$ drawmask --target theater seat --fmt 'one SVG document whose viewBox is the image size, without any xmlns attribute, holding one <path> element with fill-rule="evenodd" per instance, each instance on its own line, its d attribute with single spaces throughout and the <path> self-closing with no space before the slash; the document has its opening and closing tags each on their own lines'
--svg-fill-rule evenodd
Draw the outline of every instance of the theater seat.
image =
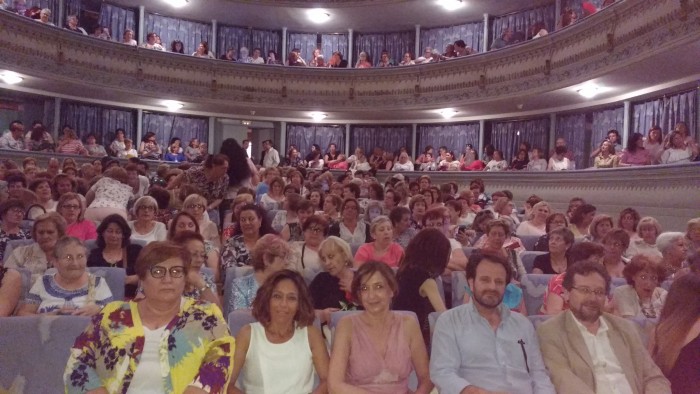
<svg viewBox="0 0 700 394">
<path fill-rule="evenodd" d="M 543 304 L 544 296 L 548 286 L 549 280 L 555 275 L 541 274 L 527 274 L 521 278 L 521 287 L 523 290 L 523 296 L 528 316 L 540 314 L 540 310 Z"/>
<path fill-rule="evenodd" d="M 72 346 L 76 338 L 90 323 L 90 317 L 68 316 L 28 316 L 24 317 L 16 317 L 0 318 L 0 386 L 0 393 L 9 388 L 9 392 L 26 393 L 57 394 L 64 393 L 63 374 Z"/>
<path fill-rule="evenodd" d="M 520 257 L 526 271 L 526 273 L 532 273 L 534 266 L 534 261 L 537 256 L 546 254 L 548 252 L 544 252 L 532 251 L 528 250 L 520 253 Z"/>
<path fill-rule="evenodd" d="M 453 308 L 463 304 L 465 295 L 467 291 L 468 286 L 466 278 L 466 271 L 452 271 L 452 306 Z"/>
<path fill-rule="evenodd" d="M 528 318 L 533 325 L 536 331 L 539 326 L 550 318 L 555 315 L 529 315 Z"/>
<path fill-rule="evenodd" d="M 519 237 L 527 251 L 534 251 L 534 247 L 540 236 L 521 236 Z"/>
<path fill-rule="evenodd" d="M 15 249 L 24 246 L 32 244 L 34 241 L 30 239 L 24 239 L 20 240 L 11 240 L 7 242 L 6 247 L 4 254 L 3 263 L 5 263 L 9 258 L 9 257 Z"/>
<path fill-rule="evenodd" d="M 93 274 L 104 278 L 112 293 L 114 301 L 119 301 L 124 300 L 125 294 L 125 286 L 126 272 L 124 268 L 114 267 L 88 267 L 88 270 Z"/>
</svg>

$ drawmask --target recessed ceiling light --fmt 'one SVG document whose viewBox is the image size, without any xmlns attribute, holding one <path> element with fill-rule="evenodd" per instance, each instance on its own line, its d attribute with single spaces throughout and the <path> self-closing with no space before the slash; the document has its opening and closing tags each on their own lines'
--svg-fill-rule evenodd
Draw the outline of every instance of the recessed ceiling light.
<svg viewBox="0 0 700 394">
<path fill-rule="evenodd" d="M 323 23 L 327 22 L 330 18 L 331 15 L 326 10 L 322 9 L 311 9 L 307 11 L 307 15 L 310 20 L 315 23 Z"/>
<path fill-rule="evenodd" d="M 458 9 L 464 6 L 466 4 L 461 0 L 437 0 L 438 5 L 440 5 L 448 11 L 453 11 Z"/>
<path fill-rule="evenodd" d="M 183 7 L 184 6 L 188 4 L 189 0 L 163 0 L 171 6 L 177 8 Z"/>
<path fill-rule="evenodd" d="M 23 78 L 19 76 L 19 75 L 15 73 L 10 71 L 7 71 L 0 74 L 0 79 L 7 84 L 11 84 L 10 85 L 19 83 L 23 81 Z"/>
<path fill-rule="evenodd" d="M 587 84 L 577 89 L 577 92 L 582 96 L 586 98 L 592 98 L 601 92 L 601 90 L 597 85 L 593 84 Z"/>
<path fill-rule="evenodd" d="M 164 100 L 162 104 L 170 111 L 176 111 L 183 108 L 185 106 L 181 103 L 173 100 Z"/>
<path fill-rule="evenodd" d="M 313 112 L 309 114 L 311 115 L 310 116 L 314 121 L 318 122 L 324 120 L 327 116 L 327 114 L 319 112 Z"/>
<path fill-rule="evenodd" d="M 459 112 L 453 109 L 449 108 L 448 109 L 444 109 L 439 111 L 439 112 L 443 117 L 447 119 L 451 118 Z"/>
<path fill-rule="evenodd" d="M 251 121 L 247 120 L 243 120 L 242 119 L 241 124 L 247 126 L 251 125 Z"/>
</svg>

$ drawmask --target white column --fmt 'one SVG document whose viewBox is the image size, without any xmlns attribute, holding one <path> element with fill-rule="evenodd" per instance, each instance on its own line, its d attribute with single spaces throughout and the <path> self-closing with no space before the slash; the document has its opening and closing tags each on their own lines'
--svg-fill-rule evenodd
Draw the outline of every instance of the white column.
<svg viewBox="0 0 700 394">
<path fill-rule="evenodd" d="M 487 52 L 489 47 L 490 35 L 490 27 L 489 14 L 485 13 L 483 14 L 484 20 L 484 36 L 483 43 L 482 52 Z"/>
<path fill-rule="evenodd" d="M 549 141 L 548 152 L 553 150 L 555 145 L 556 135 L 556 115 L 557 114 L 554 113 L 550 114 L 550 124 Z"/>
<path fill-rule="evenodd" d="M 216 58 L 221 55 L 217 51 L 217 29 L 218 27 L 217 20 L 213 19 L 212 22 L 212 35 L 209 44 L 209 48 Z M 225 48 L 224 50 L 223 54 L 224 52 L 225 54 Z"/>
<path fill-rule="evenodd" d="M 137 109 L 137 118 L 136 135 L 135 142 L 134 140 L 133 146 L 138 147 L 142 138 L 143 132 L 143 109 Z"/>
<path fill-rule="evenodd" d="M 411 156 L 414 160 L 417 156 L 417 129 L 418 125 L 414 122 L 412 125 L 412 145 Z"/>
<path fill-rule="evenodd" d="M 138 38 L 137 36 L 138 43 L 139 45 L 144 44 L 147 33 L 145 30 L 146 29 L 145 22 L 145 6 L 141 5 L 140 7 L 139 5 L 138 24 Z"/>
<path fill-rule="evenodd" d="M 285 59 L 287 59 L 288 52 L 287 45 L 287 27 L 282 27 L 282 53 L 278 54 L 281 64 L 285 65 L 284 64 Z"/>
<path fill-rule="evenodd" d="M 65 0 L 59 0 L 58 5 L 58 12 L 56 26 L 61 27 L 62 27 L 66 25 L 65 17 L 66 19 L 65 10 Z"/>
<path fill-rule="evenodd" d="M 348 52 L 347 56 L 348 68 L 352 68 L 353 66 L 353 55 L 354 51 L 353 46 L 353 29 L 348 29 Z M 348 131 L 349 133 L 349 129 L 348 127 Z"/>
<path fill-rule="evenodd" d="M 209 117 L 208 136 L 208 153 L 212 154 L 217 152 L 219 151 L 219 147 L 215 145 L 215 136 L 216 118 L 214 117 Z"/>
<path fill-rule="evenodd" d="M 414 56 L 415 58 L 419 57 L 422 53 L 420 39 L 420 35 L 421 27 L 419 24 L 415 25 L 415 43 Z"/>
<path fill-rule="evenodd" d="M 345 134 L 345 153 L 346 157 L 349 157 L 351 152 L 350 145 L 350 129 L 351 125 L 349 123 L 344 126 L 346 127 Z"/>
<path fill-rule="evenodd" d="M 280 140 L 279 144 L 280 150 L 284 149 L 284 153 L 285 152 L 289 151 L 286 145 L 286 121 L 281 121 L 280 124 Z"/>
<path fill-rule="evenodd" d="M 562 0 L 556 0 L 555 3 L 555 25 L 554 30 L 556 30 L 556 27 L 561 17 L 562 11 Z"/>
<path fill-rule="evenodd" d="M 700 136 L 700 99 L 696 99 L 696 109 L 697 119 L 694 130 L 692 129 L 689 130 L 695 141 L 699 141 L 698 140 Z M 700 94 L 700 87 L 698 87 L 697 90 L 696 94 Z"/>
<path fill-rule="evenodd" d="M 623 147 L 626 147 L 627 145 L 628 138 L 630 134 L 632 114 L 631 111 L 631 101 L 625 99 L 624 104 L 624 114 L 623 131 L 620 142 Z"/>
<path fill-rule="evenodd" d="M 478 150 L 478 154 L 480 159 L 484 159 L 482 157 L 484 147 L 485 131 L 485 120 L 480 120 L 479 123 L 479 133 Z"/>
<path fill-rule="evenodd" d="M 59 130 L 61 126 L 60 123 L 60 112 L 62 99 L 58 97 L 57 96 L 54 100 L 54 115 L 53 128 L 52 132 L 54 139 L 54 141 L 58 142 Z"/>
</svg>

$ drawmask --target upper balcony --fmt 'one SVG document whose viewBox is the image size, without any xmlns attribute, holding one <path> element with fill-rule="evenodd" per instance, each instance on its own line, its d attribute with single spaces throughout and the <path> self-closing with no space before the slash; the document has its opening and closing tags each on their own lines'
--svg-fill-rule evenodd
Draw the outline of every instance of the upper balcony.
<svg viewBox="0 0 700 394">
<path fill-rule="evenodd" d="M 691 54 L 700 52 L 700 3 L 683 0 L 628 0 L 614 5 L 576 24 L 542 38 L 498 50 L 440 63 L 387 69 L 331 69 L 261 66 L 231 63 L 159 52 L 99 40 L 43 25 L 15 15 L 0 12 L 0 44 L 3 48 L 0 69 L 12 70 L 26 76 L 25 81 L 11 89 L 106 104 L 162 110 L 162 99 L 178 100 L 186 105 L 182 112 L 199 115 L 308 122 L 308 111 L 322 111 L 328 114 L 325 123 L 419 123 L 443 121 L 437 110 L 448 107 L 459 111 L 453 121 L 518 117 L 598 106 L 675 88 L 694 85 L 700 77 L 700 64 Z M 592 101 L 576 95 L 576 88 L 589 80 L 610 88 Z"/>
</svg>

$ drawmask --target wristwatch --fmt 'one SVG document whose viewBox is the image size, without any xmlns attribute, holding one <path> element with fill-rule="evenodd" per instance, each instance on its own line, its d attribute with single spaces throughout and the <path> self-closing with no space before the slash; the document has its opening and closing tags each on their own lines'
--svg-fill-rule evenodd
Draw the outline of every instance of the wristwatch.
<svg viewBox="0 0 700 394">
<path fill-rule="evenodd" d="M 208 289 L 211 289 L 212 285 L 206 282 L 205 282 L 204 286 L 198 289 L 199 293 L 202 293 Z"/>
</svg>

